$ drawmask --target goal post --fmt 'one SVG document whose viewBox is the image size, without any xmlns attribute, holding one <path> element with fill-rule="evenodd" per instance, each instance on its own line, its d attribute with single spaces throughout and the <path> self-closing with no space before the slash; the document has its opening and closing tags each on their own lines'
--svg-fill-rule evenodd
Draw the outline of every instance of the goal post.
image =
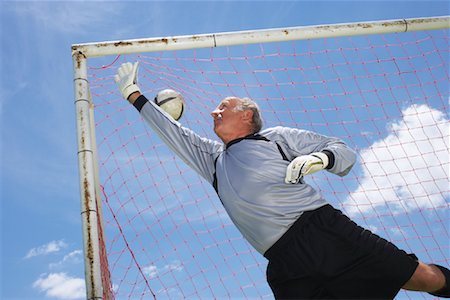
<svg viewBox="0 0 450 300">
<path fill-rule="evenodd" d="M 99 208 L 101 204 L 99 189 L 98 168 L 96 155 L 95 126 L 93 111 L 92 102 L 89 96 L 89 91 L 87 75 L 87 62 L 85 57 L 80 53 L 73 55 L 74 67 L 75 102 L 77 121 L 77 130 L 79 173 L 80 180 L 82 228 L 84 247 L 85 279 L 86 285 L 87 299 L 102 299 L 104 295 L 104 283 L 101 281 L 105 271 L 101 269 L 101 243 L 103 240 L 100 229 L 102 225 L 101 218 L 101 212 Z"/>
<path fill-rule="evenodd" d="M 229 32 L 184 36 L 164 37 L 95 43 L 77 44 L 72 46 L 72 53 L 78 52 L 88 57 L 146 52 L 178 50 L 198 48 L 219 47 L 245 44 L 277 42 L 283 41 L 313 39 L 361 35 L 391 33 L 441 29 L 449 27 L 449 16 L 441 16 L 438 17 L 392 20 L 325 25 L 292 27 L 287 28 L 260 30 Z"/>
<path fill-rule="evenodd" d="M 238 90 L 263 101 L 261 109 L 269 115 L 268 125 L 305 126 L 348 139 L 364 158 L 359 174 L 334 182 L 319 175 L 312 177 L 322 193 L 333 199 L 345 198 L 344 203 L 335 202 L 349 213 L 392 238 L 400 240 L 405 246 L 448 264 L 449 246 L 439 244 L 449 237 L 448 140 L 449 76 L 448 67 L 450 16 L 378 21 L 165 37 L 77 44 L 72 45 L 75 105 L 76 112 L 81 211 L 87 299 L 139 298 L 242 297 L 270 298 L 268 288 L 249 292 L 265 281 L 263 271 L 264 265 L 232 228 L 208 187 L 180 161 L 164 152 L 162 143 L 146 128 L 134 129 L 140 120 L 128 117 L 131 113 L 120 95 L 112 77 L 120 62 L 142 59 L 143 76 L 146 80 L 140 88 L 151 98 L 157 90 L 171 86 L 186 93 L 188 109 L 198 104 L 192 117 L 186 120 L 187 125 L 211 138 L 205 119 L 214 104 L 205 100 Z M 297 53 L 289 54 L 276 43 L 383 35 L 442 30 L 446 32 L 425 46 L 418 45 L 426 38 L 418 37 L 401 45 L 417 45 L 413 50 L 402 50 L 389 46 L 374 45 L 370 42 L 347 41 L 333 45 L 333 49 L 296 49 L 310 45 L 291 46 Z M 252 53 L 250 47 L 233 57 L 236 46 L 268 44 L 275 52 Z M 217 57 L 213 54 L 204 56 L 195 49 L 224 49 Z M 159 257 L 151 258 L 152 250 L 145 247 L 152 247 L 161 253 Z M 174 183 L 166 184 L 158 176 L 173 178 Z M 228 290 L 227 285 L 243 283 L 236 290 Z M 164 55 L 167 51 L 178 53 L 173 59 Z M 121 278 L 115 279 L 113 270 L 121 270 Z M 103 220 L 102 201 L 109 216 Z M 374 140 L 376 130 L 385 140 Z M 223 267 L 230 275 L 216 272 Z M 418 225 L 409 225 L 419 215 Z M 146 55 L 155 52 L 160 54 L 154 58 Z M 374 71 L 367 70 L 370 64 L 376 65 Z M 89 66 L 90 61 L 96 59 L 102 60 Z M 311 115 L 299 121 L 301 114 Z M 386 177 L 392 186 L 384 186 Z M 350 55 L 358 58 L 345 62 Z M 149 183 L 138 180 L 143 175 Z M 183 62 L 188 61 L 192 64 L 188 68 Z M 388 82 L 393 73 L 395 82 Z M 234 272 L 237 263 L 243 264 Z M 184 248 L 191 253 L 180 253 Z M 408 167 L 398 168 L 404 162 Z M 128 130 L 132 135 L 121 134 Z M 183 270 L 187 276 L 178 275 Z M 276 56 L 277 66 L 272 60 Z"/>
</svg>

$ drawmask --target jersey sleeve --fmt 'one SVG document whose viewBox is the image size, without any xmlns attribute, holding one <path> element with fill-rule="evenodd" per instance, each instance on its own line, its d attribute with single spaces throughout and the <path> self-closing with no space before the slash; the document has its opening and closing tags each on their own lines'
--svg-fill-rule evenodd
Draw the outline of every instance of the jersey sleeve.
<svg viewBox="0 0 450 300">
<path fill-rule="evenodd" d="M 153 102 L 149 101 L 141 94 L 134 104 L 147 124 L 156 132 L 163 142 L 189 166 L 200 175 L 212 184 L 214 171 L 214 161 L 219 154 L 223 151 L 223 144 L 200 136 L 191 130 L 183 126 L 172 118 Z"/>
<path fill-rule="evenodd" d="M 275 141 L 280 144 L 283 149 L 286 153 L 288 160 L 292 161 L 295 158 L 302 155 L 308 155 L 314 152 L 330 152 L 333 156 L 333 164 L 326 169 L 326 170 L 339 176 L 346 176 L 356 161 L 356 153 L 350 148 L 340 139 L 323 135 L 318 133 L 306 130 L 284 127 L 275 127 L 261 134 L 268 135 L 270 139 Z"/>
</svg>

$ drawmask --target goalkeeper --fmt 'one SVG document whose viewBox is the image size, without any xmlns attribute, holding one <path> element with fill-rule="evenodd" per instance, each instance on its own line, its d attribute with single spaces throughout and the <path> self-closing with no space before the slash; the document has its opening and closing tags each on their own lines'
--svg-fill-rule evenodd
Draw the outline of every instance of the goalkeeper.
<svg viewBox="0 0 450 300">
<path fill-rule="evenodd" d="M 347 174 L 355 163 L 356 155 L 341 140 L 294 128 L 278 127 L 261 130 L 262 124 L 259 108 L 250 98 L 225 97 L 211 114 L 214 122 L 214 131 L 223 143 L 204 138 L 175 121 L 141 93 L 136 81 L 138 64 L 125 63 L 120 67 L 115 79 L 124 98 L 134 105 L 144 119 L 174 152 L 205 179 L 213 185 L 229 216 L 243 235 L 255 249 L 268 259 L 267 280 L 276 298 L 317 299 L 393 299 L 401 288 L 427 292 L 436 296 L 450 298 L 450 270 L 441 266 L 422 263 L 413 254 L 408 254 L 391 243 L 360 227 L 325 201 L 305 180 L 305 176 L 323 170 L 342 176 Z"/>
</svg>

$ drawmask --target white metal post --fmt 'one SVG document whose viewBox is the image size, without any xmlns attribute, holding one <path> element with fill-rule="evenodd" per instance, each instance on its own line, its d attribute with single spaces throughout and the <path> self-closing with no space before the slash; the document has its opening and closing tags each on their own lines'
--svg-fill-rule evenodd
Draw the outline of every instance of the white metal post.
<svg viewBox="0 0 450 300">
<path fill-rule="evenodd" d="M 309 26 L 304 26 L 258 30 L 215 33 L 185 36 L 164 37 L 93 43 L 89 43 L 73 45 L 72 49 L 83 52 L 86 57 L 90 57 L 145 52 L 179 50 L 198 48 L 228 46 L 243 44 L 247 44 L 310 39 L 377 34 L 430 30 L 449 28 L 450 24 L 450 17 L 447 16 L 420 18 L 348 23 L 327 25 Z"/>
<path fill-rule="evenodd" d="M 85 263 L 85 275 L 87 299 L 103 299 L 103 290 L 101 277 L 100 250 L 98 224 L 97 200 L 96 185 L 94 144 L 96 143 L 92 138 L 92 122 L 90 110 L 92 110 L 92 104 L 89 98 L 89 91 L 87 75 L 87 61 L 85 56 L 80 52 L 73 52 L 74 74 L 74 83 L 77 124 L 78 154 L 80 183 L 81 199 L 81 209 Z"/>
</svg>

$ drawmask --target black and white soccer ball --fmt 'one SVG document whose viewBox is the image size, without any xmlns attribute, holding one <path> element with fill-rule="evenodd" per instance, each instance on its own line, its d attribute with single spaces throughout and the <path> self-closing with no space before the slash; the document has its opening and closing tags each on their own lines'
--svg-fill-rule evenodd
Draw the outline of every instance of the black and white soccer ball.
<svg viewBox="0 0 450 300">
<path fill-rule="evenodd" d="M 154 100 L 157 105 L 159 106 L 173 118 L 178 121 L 182 116 L 184 109 L 184 99 L 182 95 L 178 92 L 174 90 L 170 89 L 165 89 L 158 92 Z"/>
</svg>

